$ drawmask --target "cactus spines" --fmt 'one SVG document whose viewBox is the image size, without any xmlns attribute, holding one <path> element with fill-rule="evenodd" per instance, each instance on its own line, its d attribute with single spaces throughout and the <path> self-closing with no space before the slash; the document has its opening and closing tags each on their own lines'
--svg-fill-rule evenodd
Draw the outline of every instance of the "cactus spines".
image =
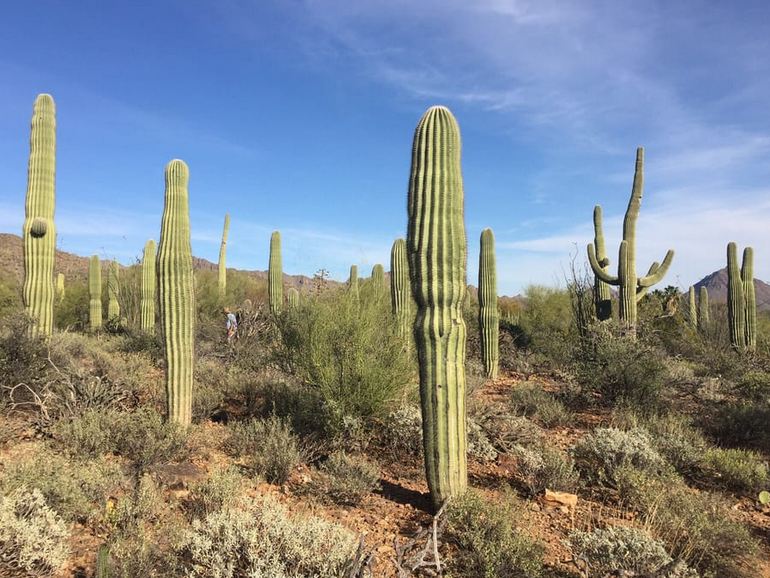
<svg viewBox="0 0 770 578">
<path fill-rule="evenodd" d="M 385 291 L 385 282 L 384 269 L 383 265 L 379 264 L 374 264 L 371 274 L 371 280 L 374 290 L 375 294 L 379 296 L 381 294 Z"/>
<path fill-rule="evenodd" d="M 25 219 L 23 227 L 24 271 L 23 299 L 26 310 L 33 320 L 29 330 L 32 335 L 49 336 L 53 329 L 53 307 L 55 292 L 53 276 L 56 236 L 54 219 L 55 203 L 55 160 L 56 138 L 55 103 L 49 94 L 39 94 L 34 103 L 30 137 L 30 150 L 25 208 Z"/>
<path fill-rule="evenodd" d="M 358 301 L 359 297 L 358 274 L 358 269 L 357 265 L 351 265 L 349 277 L 348 282 L 348 290 L 350 295 L 354 300 Z"/>
<path fill-rule="evenodd" d="M 497 298 L 496 267 L 493 230 L 487 228 L 482 231 L 480 241 L 479 272 L 479 324 L 482 358 L 486 376 L 490 379 L 496 379 L 498 374 L 499 352 L 499 318 Z"/>
<path fill-rule="evenodd" d="M 141 330 L 148 334 L 155 334 L 155 328 L 156 279 L 156 245 L 155 240 L 151 239 L 146 242 L 143 253 L 142 268 L 141 309 Z"/>
<path fill-rule="evenodd" d="M 595 276 L 594 287 L 594 301 L 596 318 L 600 321 L 610 320 L 612 316 L 612 306 L 610 285 L 597 276 Z M 595 236 L 594 243 L 598 263 L 604 272 L 608 274 L 608 269 L 610 262 L 607 256 L 603 231 L 602 216 L 602 210 L 600 206 L 595 206 L 593 216 Z"/>
<path fill-rule="evenodd" d="M 696 305 L 696 299 L 695 290 L 694 286 L 690 286 L 688 293 L 688 322 L 690 326 L 695 330 L 698 326 L 698 311 Z"/>
<path fill-rule="evenodd" d="M 748 351 L 755 351 L 756 347 L 756 324 L 757 320 L 756 303 L 753 270 L 753 249 L 749 247 L 744 248 L 741 272 L 741 279 L 743 287 L 744 301 L 745 305 L 744 309 L 745 319 L 745 344 Z"/>
<path fill-rule="evenodd" d="M 408 219 L 407 250 L 412 291 L 417 307 L 414 329 L 420 372 L 420 390 L 426 475 L 433 505 L 437 509 L 449 498 L 463 493 L 467 486 L 465 386 L 465 362 L 466 328 L 462 313 L 462 304 L 466 290 L 466 267 L 467 249 L 463 211 L 463 185 L 461 172 L 459 127 L 451 112 L 445 107 L 431 107 L 421 118 L 414 135 L 408 197 Z"/>
<path fill-rule="evenodd" d="M 230 222 L 229 214 L 225 214 L 223 231 L 219 255 L 218 268 L 218 293 L 220 298 L 224 298 L 226 294 L 226 284 L 227 280 L 226 265 L 226 248 Z"/>
<path fill-rule="evenodd" d="M 283 304 L 283 278 L 281 248 L 281 239 L 279 231 L 276 231 L 271 234 L 269 259 L 268 280 L 268 289 L 270 309 L 275 316 L 281 312 Z"/>
<path fill-rule="evenodd" d="M 57 300 L 60 304 L 62 302 L 65 296 L 66 291 L 65 290 L 65 277 L 63 273 L 58 273 L 56 283 L 56 292 Z"/>
<path fill-rule="evenodd" d="M 292 287 L 287 290 L 287 305 L 290 310 L 296 309 L 299 305 L 299 301 L 300 297 L 297 288 Z"/>
<path fill-rule="evenodd" d="M 119 289 L 119 267 L 117 261 L 113 260 L 109 263 L 108 278 L 108 320 L 112 321 L 119 322 L 120 318 Z"/>
<path fill-rule="evenodd" d="M 609 274 L 601 264 L 598 249 L 593 243 L 587 246 L 589 263 L 596 277 L 607 284 L 619 287 L 619 318 L 629 336 L 634 337 L 636 333 L 637 311 L 637 304 L 650 288 L 661 280 L 669 268 L 674 256 L 674 250 L 668 250 L 662 263 L 653 263 L 645 276 L 638 277 L 636 271 L 636 224 L 640 210 L 643 188 L 643 175 L 644 149 L 640 147 L 637 151 L 635 169 L 631 195 L 624 219 L 623 228 L 623 239 L 620 244 L 618 270 L 616 275 Z M 596 227 L 596 209 L 593 216 Z M 601 228 L 601 219 L 598 226 Z"/>
<path fill-rule="evenodd" d="M 194 318 L 195 314 L 193 273 L 190 235 L 188 187 L 189 171 L 187 166 L 182 160 L 173 160 L 165 167 L 165 198 L 157 260 L 157 269 L 160 313 L 166 363 L 166 381 L 167 415 L 169 421 L 189 426 L 192 416 L 192 395 L 194 352 Z"/>
<path fill-rule="evenodd" d="M 728 279 L 727 306 L 731 343 L 734 348 L 741 350 L 745 349 L 746 345 L 745 323 L 746 319 L 745 312 L 745 300 L 743 283 L 741 277 L 741 272 L 738 265 L 737 251 L 737 247 L 734 242 L 730 242 L 727 247 L 727 260 L 728 264 L 727 269 Z"/>
<path fill-rule="evenodd" d="M 89 260 L 89 294 L 90 298 L 89 305 L 89 323 L 91 331 L 98 331 L 102 326 L 102 298 L 101 265 L 98 255 L 92 255 Z"/>
<path fill-rule="evenodd" d="M 409 275 L 406 250 L 406 242 L 402 237 L 394 241 L 391 252 L 391 291 L 392 311 L 397 320 L 401 337 L 407 337 L 410 329 L 409 327 L 411 318 L 411 291 L 409 283 Z"/>
<path fill-rule="evenodd" d="M 709 299 L 708 294 L 708 290 L 706 286 L 701 286 L 699 290 L 698 313 L 698 326 L 702 329 L 706 329 L 710 322 Z"/>
</svg>

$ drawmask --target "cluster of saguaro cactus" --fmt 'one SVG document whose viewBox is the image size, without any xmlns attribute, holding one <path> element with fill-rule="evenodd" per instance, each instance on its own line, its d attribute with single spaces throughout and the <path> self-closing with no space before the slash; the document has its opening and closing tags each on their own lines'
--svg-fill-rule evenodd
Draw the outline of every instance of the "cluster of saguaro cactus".
<svg viewBox="0 0 770 578">
<path fill-rule="evenodd" d="M 610 285 L 604 281 L 597 275 L 595 275 L 594 288 L 594 302 L 596 318 L 600 321 L 610 320 L 612 316 L 612 306 Z M 610 262 L 606 254 L 606 249 L 603 230 L 602 217 L 602 210 L 600 206 L 595 206 L 593 214 L 594 228 L 594 244 L 598 264 L 604 273 L 609 274 L 609 266 Z"/>
<path fill-rule="evenodd" d="M 276 231 L 271 234 L 268 274 L 268 292 L 270 308 L 271 312 L 276 315 L 281 312 L 283 304 L 283 276 L 281 250 L 281 239 L 279 231 Z"/>
<path fill-rule="evenodd" d="M 89 261 L 89 294 L 90 298 L 89 305 L 89 322 L 91 331 L 98 331 L 102 326 L 102 295 L 101 272 L 101 265 L 98 255 L 92 255 Z"/>
<path fill-rule="evenodd" d="M 358 271 L 357 265 L 351 265 L 349 277 L 348 282 L 348 290 L 351 297 L 357 302 L 359 298 Z"/>
<path fill-rule="evenodd" d="M 148 334 L 155 334 L 155 311 L 156 289 L 156 245 L 154 240 L 151 239 L 146 242 L 143 253 L 142 268 L 141 305 L 140 306 L 141 318 L 140 322 L 142 331 Z"/>
<path fill-rule="evenodd" d="M 65 286 L 65 277 L 63 273 L 58 273 L 57 277 L 56 286 L 56 292 L 57 300 L 60 304 L 64 298 L 66 293 Z"/>
<path fill-rule="evenodd" d="M 699 323 L 698 318 L 698 311 L 696 303 L 696 299 L 695 290 L 694 286 L 690 286 L 688 293 L 688 323 L 692 329 L 696 329 Z"/>
<path fill-rule="evenodd" d="M 488 228 L 482 231 L 480 241 L 479 272 L 479 326 L 482 357 L 486 376 L 491 379 L 496 379 L 498 373 L 499 357 L 499 318 L 497 298 L 496 269 L 496 263 L 493 231 Z"/>
<path fill-rule="evenodd" d="M 698 327 L 704 330 L 709 326 L 710 322 L 709 299 L 708 294 L 708 290 L 705 286 L 701 286 L 699 290 L 698 315 Z"/>
<path fill-rule="evenodd" d="M 55 206 L 55 167 L 56 135 L 55 103 L 49 94 L 39 94 L 34 103 L 30 137 L 30 150 L 23 233 L 24 272 L 23 299 L 25 307 L 33 321 L 30 327 L 31 335 L 51 335 L 53 328 L 53 305 L 55 294 L 53 275 L 56 237 L 54 218 Z"/>
<path fill-rule="evenodd" d="M 115 322 L 119 322 L 120 318 L 119 285 L 119 266 L 116 260 L 112 260 L 109 265 L 108 274 L 108 320 Z"/>
<path fill-rule="evenodd" d="M 737 247 L 734 242 L 730 242 L 727 247 L 728 299 L 728 319 L 732 346 L 739 350 L 755 351 L 756 345 L 756 301 L 753 274 L 753 249 L 749 247 L 744 248 L 742 264 L 739 270 L 737 255 Z"/>
<path fill-rule="evenodd" d="M 371 281 L 375 295 L 380 296 L 385 290 L 385 280 L 384 269 L 383 265 L 379 264 L 374 264 L 371 274 Z"/>
<path fill-rule="evenodd" d="M 299 305 L 300 298 L 299 293 L 297 289 L 292 287 L 287 290 L 287 305 L 290 310 L 296 309 Z"/>
<path fill-rule="evenodd" d="M 417 307 L 414 325 L 414 335 L 418 353 L 425 467 L 433 505 L 438 508 L 449 498 L 463 493 L 467 486 L 465 386 L 465 362 L 466 328 L 462 313 L 462 304 L 466 290 L 466 266 L 467 250 L 463 210 L 463 187 L 460 159 L 460 134 L 456 120 L 447 108 L 437 106 L 429 108 L 415 129 L 409 185 L 407 250 L 412 291 Z"/>
<path fill-rule="evenodd" d="M 406 242 L 403 238 L 399 238 L 393 244 L 391 252 L 391 291 L 392 311 L 397 320 L 399 331 L 402 337 L 407 337 L 410 331 L 411 311 L 411 289 L 409 283 L 409 274 L 406 250 Z"/>
<path fill-rule="evenodd" d="M 225 214 L 223 231 L 219 255 L 218 268 L 218 293 L 220 298 L 223 299 L 226 294 L 227 275 L 226 270 L 226 248 L 230 222 L 229 214 Z"/>
<path fill-rule="evenodd" d="M 623 239 L 620 244 L 618 269 L 616 275 L 609 274 L 606 269 L 607 263 L 600 262 L 598 248 L 593 244 L 588 245 L 588 259 L 595 276 L 605 283 L 619 287 L 619 319 L 630 336 L 635 336 L 637 319 L 637 302 L 646 294 L 650 287 L 659 282 L 667 271 L 674 257 L 673 249 L 667 252 L 661 265 L 654 262 L 644 277 L 638 277 L 636 270 L 636 225 L 642 200 L 644 151 L 641 147 L 637 149 L 635 171 L 631 196 L 623 224 Z M 601 229 L 601 213 L 599 213 L 599 230 L 596 238 L 602 238 Z M 595 208 L 594 215 L 595 226 L 597 224 Z"/>
<path fill-rule="evenodd" d="M 192 396 L 194 353 L 194 320 L 195 316 L 194 285 L 190 235 L 188 188 L 189 172 L 187 165 L 182 160 L 173 160 L 165 167 L 165 199 L 158 250 L 157 267 L 160 313 L 166 363 L 166 382 L 167 412 L 169 421 L 187 425 L 192 422 Z"/>
</svg>

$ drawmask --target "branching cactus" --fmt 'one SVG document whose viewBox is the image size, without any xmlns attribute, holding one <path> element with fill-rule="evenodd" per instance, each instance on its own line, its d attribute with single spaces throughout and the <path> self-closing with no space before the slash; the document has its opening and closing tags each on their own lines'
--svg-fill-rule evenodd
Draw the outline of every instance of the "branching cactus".
<svg viewBox="0 0 770 578">
<path fill-rule="evenodd" d="M 65 277 L 63 273 L 58 273 L 57 277 L 56 286 L 56 290 L 57 300 L 60 304 L 63 301 L 66 293 L 65 286 Z"/>
<path fill-rule="evenodd" d="M 351 265 L 349 277 L 348 282 L 348 290 L 351 297 L 356 301 L 358 301 L 359 297 L 358 270 L 357 265 Z"/>
<path fill-rule="evenodd" d="M 710 323 L 709 299 L 707 287 L 701 286 L 699 290 L 699 300 L 698 304 L 699 308 L 698 317 L 698 326 L 703 330 L 707 329 Z"/>
<path fill-rule="evenodd" d="M 449 498 L 463 493 L 467 486 L 465 384 L 466 328 L 462 313 L 462 305 L 466 289 L 466 270 L 467 248 L 463 210 L 463 186 L 460 161 L 461 147 L 459 128 L 451 112 L 446 107 L 432 107 L 424 114 L 415 131 L 409 184 L 407 249 L 412 292 L 417 308 L 414 324 L 414 334 L 419 363 L 421 408 L 423 420 L 423 439 L 426 474 L 433 505 L 437 509 Z"/>
<path fill-rule="evenodd" d="M 299 305 L 300 297 L 299 293 L 297 289 L 292 287 L 287 290 L 287 305 L 290 310 L 298 309 Z"/>
<path fill-rule="evenodd" d="M 194 321 L 195 317 L 194 284 L 190 236 L 189 206 L 188 191 L 189 171 L 187 166 L 182 160 L 172 160 L 165 168 L 165 199 L 158 250 L 157 269 L 161 323 L 166 361 L 166 381 L 167 415 L 169 421 L 189 426 L 192 416 L 192 396 L 194 353 Z"/>
<path fill-rule="evenodd" d="M 55 253 L 56 233 L 54 220 L 55 202 L 55 164 L 56 134 L 55 103 L 49 94 L 39 94 L 34 103 L 30 137 L 30 151 L 23 231 L 24 273 L 23 296 L 24 305 L 33 322 L 30 327 L 31 335 L 49 336 L 53 329 L 53 307 L 55 292 L 53 276 Z"/>
<path fill-rule="evenodd" d="M 600 321 L 610 320 L 612 316 L 612 306 L 610 285 L 602 280 L 600 277 L 595 275 L 594 288 L 594 301 L 596 318 Z M 594 243 L 598 264 L 604 273 L 609 274 L 609 266 L 610 262 L 606 254 L 606 249 L 603 231 L 602 216 L 602 210 L 600 206 L 595 206 L 593 216 L 595 234 Z"/>
<path fill-rule="evenodd" d="M 642 200 L 644 148 L 637 148 L 635 171 L 631 196 L 623 224 L 623 239 L 620 244 L 617 275 L 610 275 L 601 264 L 597 248 L 594 244 L 588 244 L 588 259 L 595 276 L 605 283 L 619 287 L 619 318 L 629 336 L 635 337 L 637 320 L 637 303 L 646 294 L 650 287 L 656 284 L 664 277 L 674 257 L 674 250 L 668 250 L 661 265 L 654 261 L 645 276 L 638 278 L 636 268 L 636 225 Z"/>
<path fill-rule="evenodd" d="M 694 286 L 690 286 L 688 293 L 688 322 L 692 329 L 696 329 L 698 326 L 698 313 L 696 305 L 696 299 L 695 290 Z"/>
<path fill-rule="evenodd" d="M 401 336 L 405 338 L 409 335 L 410 330 L 411 312 L 411 291 L 409 283 L 409 274 L 407 258 L 406 243 L 405 239 L 399 238 L 393 244 L 391 252 L 391 289 L 392 311 L 397 320 Z"/>
<path fill-rule="evenodd" d="M 271 312 L 276 315 L 281 312 L 283 304 L 283 278 L 281 248 L 281 239 L 279 231 L 276 231 L 271 234 L 268 276 L 268 293 Z"/>
<path fill-rule="evenodd" d="M 491 379 L 497 379 L 499 359 L 499 318 L 497 298 L 496 263 L 493 231 L 488 228 L 482 231 L 480 242 L 479 273 L 479 324 L 482 358 L 486 376 Z"/>
<path fill-rule="evenodd" d="M 142 264 L 141 312 L 141 330 L 148 334 L 155 334 L 155 313 L 156 291 L 156 245 L 154 240 L 150 239 L 146 243 L 144 248 Z"/>
<path fill-rule="evenodd" d="M 750 247 L 745 247 L 743 254 L 743 258 L 741 270 L 741 280 L 743 285 L 745 322 L 745 338 L 747 350 L 752 352 L 756 350 L 756 326 L 757 322 L 756 301 L 753 271 L 753 249 Z"/>
<path fill-rule="evenodd" d="M 741 269 L 739 268 L 737 254 L 737 247 L 734 242 L 730 242 L 727 247 L 727 266 L 728 281 L 727 302 L 728 320 L 730 331 L 731 345 L 738 350 L 745 350 L 746 346 L 746 303 L 744 293 L 744 288 L 741 276 Z"/>
<path fill-rule="evenodd" d="M 112 260 L 109 265 L 108 274 L 108 318 L 111 322 L 118 323 L 120 319 L 119 286 L 119 266 L 116 260 Z"/>
<path fill-rule="evenodd" d="M 226 248 L 230 222 L 229 214 L 225 214 L 223 231 L 219 255 L 218 270 L 218 293 L 220 298 L 223 299 L 226 294 L 227 275 L 226 270 Z"/>
<path fill-rule="evenodd" d="M 384 267 L 380 264 L 374 264 L 371 274 L 371 283 L 372 283 L 375 295 L 380 296 L 385 290 L 385 284 Z"/>
<path fill-rule="evenodd" d="M 101 265 L 98 255 L 92 255 L 89 260 L 89 322 L 91 331 L 98 331 L 102 326 L 102 298 Z"/>
</svg>

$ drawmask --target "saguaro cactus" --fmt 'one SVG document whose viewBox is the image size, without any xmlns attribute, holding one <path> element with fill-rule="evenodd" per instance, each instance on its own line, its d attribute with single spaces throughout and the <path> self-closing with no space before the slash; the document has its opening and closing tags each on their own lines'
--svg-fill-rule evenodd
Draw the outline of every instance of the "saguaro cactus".
<svg viewBox="0 0 770 578">
<path fill-rule="evenodd" d="M 34 103 L 30 137 L 30 151 L 23 231 L 24 272 L 23 299 L 26 310 L 33 320 L 30 330 L 31 335 L 51 335 L 53 328 L 53 305 L 55 294 L 53 275 L 55 252 L 56 233 L 54 220 L 55 204 L 55 160 L 56 136 L 55 103 L 49 94 L 39 94 Z"/>
<path fill-rule="evenodd" d="M 66 293 L 65 286 L 65 277 L 63 273 L 58 273 L 57 277 L 56 286 L 56 290 L 57 300 L 60 304 L 64 298 Z"/>
<path fill-rule="evenodd" d="M 741 280 L 743 285 L 745 322 L 745 338 L 747 350 L 754 352 L 756 348 L 756 324 L 757 320 L 756 307 L 756 301 L 753 271 L 753 249 L 747 246 L 744 250 L 741 271 Z"/>
<path fill-rule="evenodd" d="M 281 239 L 279 231 L 276 231 L 271 234 L 268 276 L 268 289 L 270 308 L 272 313 L 277 315 L 281 312 L 283 304 L 283 278 L 281 248 Z"/>
<path fill-rule="evenodd" d="M 226 214 L 224 220 L 224 225 L 219 255 L 218 270 L 218 293 L 220 298 L 224 298 L 226 294 L 226 283 L 227 279 L 226 266 L 226 248 L 230 222 L 229 214 Z"/>
<path fill-rule="evenodd" d="M 381 295 L 385 290 L 385 284 L 384 269 L 381 264 L 374 264 L 371 274 L 371 281 L 376 295 Z"/>
<path fill-rule="evenodd" d="M 734 242 L 730 242 L 727 247 L 727 268 L 728 280 L 727 303 L 728 319 L 730 331 L 731 343 L 734 348 L 741 350 L 746 349 L 746 312 L 745 314 L 746 303 L 744 293 L 744 288 L 738 263 L 737 254 L 737 247 Z"/>
<path fill-rule="evenodd" d="M 706 329 L 710 323 L 709 300 L 707 287 L 701 286 L 699 290 L 699 297 L 698 326 L 702 329 Z"/>
<path fill-rule="evenodd" d="M 89 261 L 89 294 L 90 298 L 89 305 L 89 322 L 91 331 L 98 331 L 102 326 L 102 295 L 101 272 L 101 265 L 98 255 L 92 255 Z"/>
<path fill-rule="evenodd" d="M 690 286 L 688 293 L 688 322 L 690 326 L 695 330 L 698 326 L 698 313 L 696 305 L 696 299 L 695 290 L 694 286 Z"/>
<path fill-rule="evenodd" d="M 479 324 L 482 358 L 487 378 L 496 379 L 498 373 L 499 355 L 499 318 L 497 298 L 496 271 L 496 266 L 493 230 L 487 228 L 482 231 L 480 241 L 479 272 Z"/>
<path fill-rule="evenodd" d="M 165 167 L 165 198 L 158 252 L 157 268 L 161 324 L 165 349 L 167 413 L 168 421 L 189 425 L 192 417 L 192 395 L 194 352 L 194 320 L 195 316 L 194 287 L 190 234 L 188 189 L 189 173 L 187 165 L 182 160 L 173 160 Z"/>
<path fill-rule="evenodd" d="M 596 318 L 600 321 L 610 320 L 612 316 L 612 306 L 610 285 L 602 280 L 599 276 L 595 275 L 594 288 L 594 301 Z M 609 266 L 610 262 L 606 254 L 606 249 L 603 231 L 602 216 L 602 210 L 600 206 L 595 206 L 593 216 L 595 236 L 594 243 L 598 263 L 604 273 L 609 274 Z"/>
<path fill-rule="evenodd" d="M 351 265 L 349 277 L 348 282 L 348 290 L 350 295 L 356 302 L 359 298 L 358 271 L 357 265 Z"/>
<path fill-rule="evenodd" d="M 417 307 L 414 328 L 420 371 L 420 393 L 423 422 L 423 439 L 426 474 L 433 505 L 438 508 L 450 497 L 463 493 L 467 486 L 465 386 L 465 362 L 466 328 L 462 313 L 462 305 L 466 288 L 466 267 L 467 249 L 463 211 L 463 186 L 460 161 L 461 147 L 459 128 L 451 112 L 445 107 L 431 107 L 423 116 L 415 130 L 408 198 L 408 222 L 407 247 L 412 291 Z"/>
<path fill-rule="evenodd" d="M 108 278 L 108 320 L 115 322 L 119 322 L 120 318 L 119 287 L 119 267 L 117 261 L 113 260 L 109 263 Z"/>
<path fill-rule="evenodd" d="M 637 303 L 646 294 L 650 287 L 659 282 L 667 271 L 674 257 L 674 250 L 668 250 L 662 264 L 653 263 L 645 276 L 638 278 L 636 270 L 636 225 L 642 200 L 644 148 L 637 148 L 635 171 L 630 201 L 625 216 L 623 226 L 623 239 L 620 244 L 617 276 L 610 275 L 602 265 L 598 256 L 598 248 L 593 244 L 588 245 L 588 259 L 594 274 L 603 282 L 619 287 L 619 317 L 629 336 L 635 337 L 637 317 Z M 596 208 L 594 214 L 596 226 Z M 598 226 L 601 230 L 601 221 Z"/>
<path fill-rule="evenodd" d="M 409 284 L 409 275 L 407 258 L 406 243 L 405 239 L 399 238 L 393 244 L 391 252 L 391 291 L 392 311 L 397 320 L 399 327 L 399 331 L 402 337 L 408 336 L 411 317 L 411 290 Z"/>
<path fill-rule="evenodd" d="M 154 240 L 150 239 L 146 243 L 144 248 L 142 264 L 141 312 L 141 330 L 148 334 L 155 334 L 155 312 L 156 290 L 156 245 Z"/>
<path fill-rule="evenodd" d="M 297 288 L 292 287 L 287 290 L 287 304 L 289 309 L 296 309 L 299 305 L 299 301 L 300 297 Z"/>
</svg>

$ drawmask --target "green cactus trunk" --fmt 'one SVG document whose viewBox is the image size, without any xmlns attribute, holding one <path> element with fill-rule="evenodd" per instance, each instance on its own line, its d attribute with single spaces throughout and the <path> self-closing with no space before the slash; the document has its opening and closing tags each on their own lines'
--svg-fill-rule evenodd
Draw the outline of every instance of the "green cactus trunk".
<svg viewBox="0 0 770 578">
<path fill-rule="evenodd" d="M 695 290 L 694 286 L 690 286 L 688 293 L 688 323 L 692 329 L 696 329 L 698 326 L 698 313 L 696 305 L 696 299 Z"/>
<path fill-rule="evenodd" d="M 56 286 L 56 297 L 59 304 L 64 300 L 66 292 L 65 287 L 65 277 L 63 273 L 58 273 L 57 277 Z"/>
<path fill-rule="evenodd" d="M 727 305 L 731 344 L 735 348 L 741 351 L 745 350 L 746 346 L 746 317 L 745 308 L 746 304 L 743 283 L 741 277 L 741 272 L 738 265 L 737 251 L 737 247 L 734 242 L 730 242 L 727 247 L 727 259 L 728 265 L 727 269 L 728 277 Z"/>
<path fill-rule="evenodd" d="M 375 295 L 378 297 L 382 295 L 385 291 L 385 282 L 384 267 L 380 264 L 374 264 L 371 274 L 371 281 L 374 291 Z"/>
<path fill-rule="evenodd" d="M 708 291 L 705 286 L 701 286 L 699 290 L 699 301 L 698 324 L 699 328 L 703 330 L 707 329 L 710 323 L 710 319 L 709 302 Z"/>
<path fill-rule="evenodd" d="M 92 255 L 89 261 L 89 294 L 90 298 L 89 305 L 89 321 L 91 331 L 98 331 L 102 326 L 102 298 L 101 265 L 98 255 Z"/>
<path fill-rule="evenodd" d="M 743 254 L 743 258 L 741 270 L 741 281 L 743 286 L 745 322 L 745 343 L 748 351 L 753 352 L 756 350 L 756 330 L 757 318 L 756 301 L 753 271 L 753 249 L 750 247 L 745 247 Z"/>
<path fill-rule="evenodd" d="M 408 224 L 407 245 L 412 293 L 417 306 L 414 331 L 419 363 L 425 468 L 433 505 L 437 509 L 449 498 L 464 493 L 467 486 L 465 384 L 466 328 L 462 313 L 462 305 L 466 289 L 466 267 L 467 249 L 463 211 L 463 187 L 460 158 L 461 148 L 459 128 L 451 112 L 443 107 L 431 107 L 423 116 L 415 130 L 408 198 Z"/>
<path fill-rule="evenodd" d="M 109 578 L 110 573 L 109 556 L 109 549 L 107 545 L 102 545 L 98 550 L 97 557 L 95 578 Z"/>
<path fill-rule="evenodd" d="M 161 325 L 165 349 L 167 413 L 168 420 L 187 426 L 192 422 L 192 396 L 194 353 L 194 321 L 195 317 L 194 286 L 190 234 L 188 187 L 189 171 L 187 166 L 182 160 L 172 160 L 165 168 L 165 199 L 158 253 L 157 267 Z"/>
<path fill-rule="evenodd" d="M 156 274 L 156 245 L 154 240 L 150 239 L 146 243 L 144 248 L 142 264 L 141 312 L 141 330 L 145 333 L 151 335 L 155 333 Z"/>
<path fill-rule="evenodd" d="M 612 317 L 612 306 L 610 285 L 595 275 L 594 288 L 594 297 L 595 313 L 597 320 L 602 321 L 610 320 Z M 594 243 L 596 251 L 597 260 L 603 271 L 608 274 L 610 261 L 606 254 L 605 239 L 604 241 L 602 218 L 602 210 L 600 206 L 595 206 L 593 215 L 595 236 Z"/>
<path fill-rule="evenodd" d="M 300 297 L 299 293 L 297 289 L 292 287 L 287 290 L 287 305 L 290 310 L 298 309 L 299 305 Z"/>
<path fill-rule="evenodd" d="M 224 299 L 226 295 L 227 274 L 226 269 L 226 248 L 230 222 L 229 214 L 226 214 L 225 217 L 222 237 L 219 255 L 218 268 L 218 292 L 220 299 Z"/>
<path fill-rule="evenodd" d="M 32 336 L 50 336 L 53 330 L 53 306 L 55 295 L 53 275 L 55 255 L 56 232 L 54 220 L 55 204 L 55 168 L 56 132 L 55 103 L 49 94 L 39 94 L 34 103 L 30 137 L 30 150 L 25 208 L 25 218 L 22 235 L 23 239 L 24 265 L 23 301 L 27 312 L 33 321 L 29 328 Z"/>
<path fill-rule="evenodd" d="M 407 259 L 406 242 L 403 238 L 399 238 L 393 244 L 391 252 L 391 292 L 392 310 L 398 324 L 400 335 L 404 338 L 408 337 L 410 331 L 411 319 L 411 291 L 409 283 L 409 272 Z"/>
<path fill-rule="evenodd" d="M 359 301 L 358 269 L 356 265 L 351 265 L 349 277 L 348 282 L 348 291 L 350 295 L 355 301 Z"/>
<path fill-rule="evenodd" d="M 119 287 L 119 267 L 117 261 L 113 260 L 109 263 L 108 278 L 108 320 L 114 323 L 120 323 L 120 318 Z"/>
<path fill-rule="evenodd" d="M 623 239 L 620 244 L 618 271 L 615 276 L 609 274 L 599 255 L 599 247 L 594 244 L 588 244 L 588 259 L 595 276 L 600 280 L 610 285 L 619 286 L 619 317 L 627 335 L 634 338 L 636 334 L 637 316 L 637 303 L 647 292 L 649 288 L 661 280 L 669 268 L 674 256 L 673 250 L 667 251 L 662 264 L 655 262 L 651 265 L 646 275 L 642 277 L 637 277 L 636 266 L 636 225 L 642 200 L 644 149 L 640 147 L 637 151 L 634 177 L 631 196 L 623 224 Z M 601 214 L 599 215 L 597 238 L 603 239 L 601 228 Z M 595 228 L 597 224 L 596 215 L 596 207 L 594 213 Z"/>
<path fill-rule="evenodd" d="M 480 241 L 479 272 L 479 324 L 482 359 L 487 378 L 496 379 L 498 374 L 499 356 L 499 318 L 497 298 L 496 269 L 496 263 L 494 241 L 494 235 L 491 229 L 487 228 L 482 231 Z"/>
<path fill-rule="evenodd" d="M 275 316 L 281 312 L 283 305 L 283 278 L 281 248 L 281 239 L 279 231 L 276 231 L 271 234 L 268 276 L 268 289 L 270 309 Z"/>
</svg>

